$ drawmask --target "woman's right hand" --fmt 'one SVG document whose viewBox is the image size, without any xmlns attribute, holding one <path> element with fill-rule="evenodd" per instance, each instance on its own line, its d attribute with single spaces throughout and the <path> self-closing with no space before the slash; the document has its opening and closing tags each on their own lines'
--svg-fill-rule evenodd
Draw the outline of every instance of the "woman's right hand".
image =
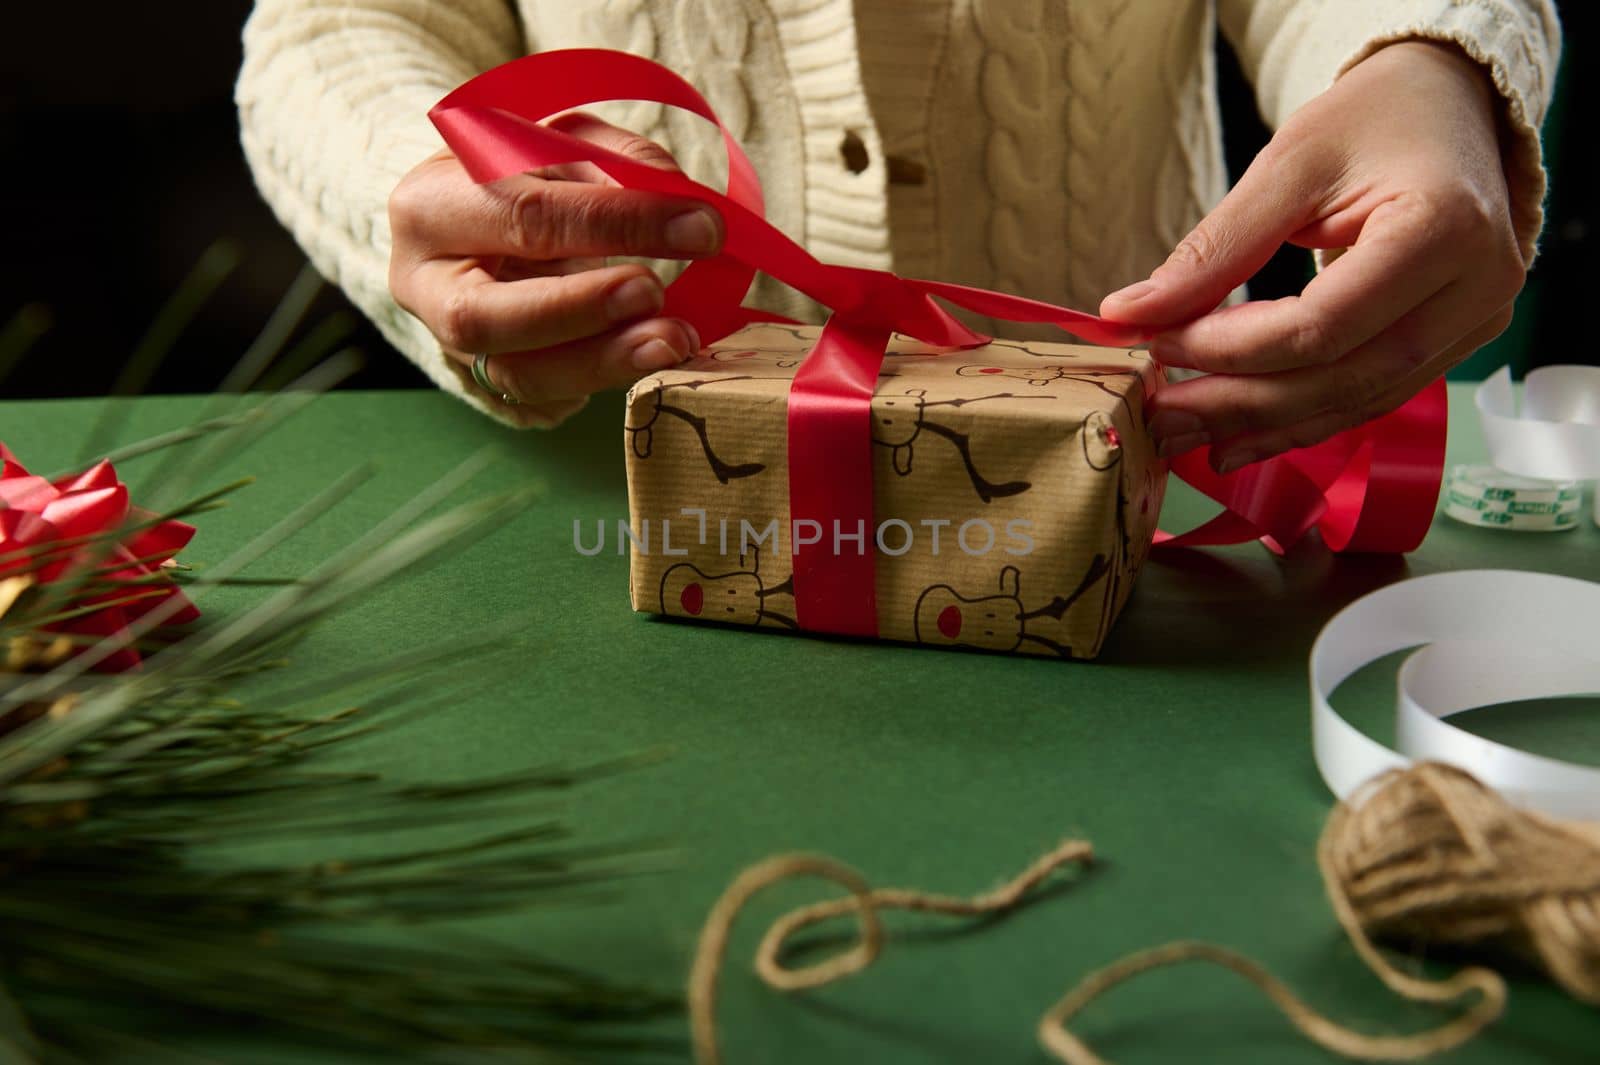
<svg viewBox="0 0 1600 1065">
<path fill-rule="evenodd" d="M 659 317 L 664 295 L 662 282 L 644 265 L 605 265 L 606 255 L 693 260 L 717 253 L 725 236 L 720 217 L 704 204 L 621 188 L 589 163 L 537 171 L 483 185 L 476 184 L 453 154 L 444 149 L 403 177 L 388 201 L 393 240 L 388 284 L 397 303 L 427 325 L 449 356 L 469 367 L 479 353 L 491 355 L 484 368 L 495 388 L 519 402 L 560 416 L 595 391 L 627 385 L 642 376 L 693 357 L 700 340 L 687 322 Z M 553 119 L 549 125 L 651 165 L 676 169 L 668 152 L 649 140 L 580 112 Z"/>
</svg>

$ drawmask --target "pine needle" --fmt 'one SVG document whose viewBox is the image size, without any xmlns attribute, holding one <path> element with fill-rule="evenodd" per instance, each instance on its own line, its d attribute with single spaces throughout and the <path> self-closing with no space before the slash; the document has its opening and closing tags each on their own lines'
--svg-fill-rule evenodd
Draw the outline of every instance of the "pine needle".
<svg viewBox="0 0 1600 1065">
<path fill-rule="evenodd" d="M 126 362 L 113 387 L 112 394 L 118 396 L 134 395 L 143 391 L 161 363 L 168 355 L 187 326 L 238 263 L 238 251 L 231 243 L 219 241 L 207 249 L 160 311 Z M 120 435 L 129 409 L 123 405 L 111 404 L 86 438 L 84 455 L 104 454 L 113 439 Z"/>
<path fill-rule="evenodd" d="M 38 339 L 48 331 L 53 323 L 52 316 L 48 308 L 39 304 L 27 304 L 18 310 L 0 331 L 0 382 L 4 380 L 16 367 Z M 0 1038 L 4 1038 L 4 1029 L 0 1027 Z"/>
<path fill-rule="evenodd" d="M 0 1052 L 30 1062 L 66 1053 L 89 1053 L 144 1036 L 114 1025 L 84 1026 L 61 1002 L 77 996 L 202 1019 L 244 1018 L 286 1037 L 416 1052 L 428 1047 L 453 1060 L 579 1060 L 677 1048 L 639 1025 L 677 1012 L 677 997 L 608 983 L 520 953 L 491 964 L 467 964 L 424 938 L 405 948 L 351 949 L 342 938 L 356 930 L 446 922 L 541 907 L 592 904 L 612 896 L 617 883 L 651 868 L 641 844 L 580 845 L 549 799 L 637 766 L 541 767 L 461 782 L 391 782 L 372 772 L 330 772 L 319 763 L 432 689 L 418 679 L 485 646 L 483 633 L 319 678 L 297 678 L 241 702 L 228 695 L 235 679 L 339 607 L 493 528 L 529 503 L 529 492 L 475 501 L 426 517 L 481 469 L 482 457 L 469 461 L 318 568 L 234 618 L 218 620 L 148 659 L 144 671 L 91 683 L 71 662 L 37 680 L 32 694 L 70 692 L 75 702 L 68 714 L 41 716 L 0 738 L 0 863 L 8 881 L 0 899 L 0 974 L 17 998 L 14 1017 L 0 1004 Z M 196 855 L 252 843 L 386 837 L 402 829 L 450 832 L 442 842 L 292 864 L 231 864 L 211 870 Z M 234 573 L 310 523 L 367 474 L 358 470 L 330 487 L 212 571 Z M 26 684 L 4 697 L 16 709 L 30 696 Z"/>
<path fill-rule="evenodd" d="M 158 595 L 174 573 L 117 582 L 110 552 L 133 531 L 174 517 L 204 514 L 249 483 L 205 487 L 210 472 L 352 372 L 350 352 L 300 372 L 343 334 L 336 322 L 282 353 L 321 284 L 307 269 L 225 384 L 240 391 L 266 376 L 294 376 L 285 395 L 218 398 L 195 424 L 109 451 L 114 462 L 161 456 L 146 491 L 134 496 L 160 516 L 108 533 L 12 554 L 26 573 L 0 590 L 0 640 L 65 641 L 76 653 L 43 672 L 0 680 L 0 1064 L 99 1060 L 112 1053 L 173 1062 L 198 1059 L 163 1044 L 179 1026 L 247 1024 L 271 1040 L 309 1041 L 447 1062 L 610 1061 L 627 1054 L 682 1054 L 682 1043 L 652 1025 L 679 1012 L 677 995 L 613 982 L 502 944 L 469 941 L 453 930 L 467 919 L 606 901 L 626 879 L 658 869 L 667 853 L 644 840 L 586 841 L 565 816 L 567 796 L 647 765 L 653 756 L 579 766 L 541 765 L 469 780 L 391 780 L 377 768 L 349 768 L 352 745 L 447 709 L 467 694 L 455 681 L 463 662 L 487 691 L 495 663 L 526 660 L 521 617 L 318 676 L 295 669 L 292 651 L 328 616 L 488 534 L 538 500 L 537 486 L 446 507 L 490 461 L 477 454 L 305 575 L 261 577 L 248 569 L 330 511 L 372 472 L 360 467 L 337 479 L 223 559 L 175 574 L 193 601 L 207 603 L 215 587 L 261 588 L 259 602 L 177 632 L 168 625 L 179 602 L 157 605 L 114 640 L 91 640 L 44 630 L 92 612 L 85 595 Z M 119 390 L 134 391 L 232 266 L 231 251 L 211 250 L 158 316 L 124 374 Z M 113 400 L 88 442 L 92 456 L 121 434 L 129 406 Z M 141 670 L 106 677 L 91 668 L 128 646 L 148 652 Z M 47 565 L 71 557 L 73 570 L 42 587 L 34 579 Z M 19 331 L 0 331 L 0 360 Z"/>
</svg>

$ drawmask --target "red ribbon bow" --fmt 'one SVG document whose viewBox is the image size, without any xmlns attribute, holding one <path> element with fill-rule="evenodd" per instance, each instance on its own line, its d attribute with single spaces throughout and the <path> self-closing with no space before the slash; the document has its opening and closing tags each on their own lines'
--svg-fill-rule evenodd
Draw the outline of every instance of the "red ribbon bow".
<svg viewBox="0 0 1600 1065">
<path fill-rule="evenodd" d="M 820 262 L 766 221 L 760 185 L 751 162 L 702 96 L 683 79 L 652 60 L 602 48 L 543 52 L 502 65 L 463 84 L 432 108 L 429 116 L 471 176 L 481 184 L 544 166 L 590 161 L 624 187 L 701 201 L 719 212 L 727 230 L 722 253 L 690 264 L 668 289 L 663 314 L 688 321 L 709 344 L 752 322 L 783 319 L 740 305 L 758 269 L 832 308 L 833 314 L 795 376 L 787 405 L 791 519 L 872 529 L 870 403 L 889 336 L 894 331 L 940 347 L 967 348 L 988 342 L 933 301 L 933 295 L 993 319 L 1052 324 L 1093 343 L 1126 347 L 1149 338 L 1138 329 L 1058 306 L 987 290 Z M 1281 553 L 1315 527 L 1334 551 L 1405 552 L 1417 547 L 1430 525 L 1442 474 L 1446 413 L 1442 378 L 1392 414 L 1328 440 L 1224 476 L 1213 473 L 1200 450 L 1174 460 L 1173 472 L 1226 508 L 1218 517 L 1182 535 L 1159 537 L 1168 546 L 1225 545 L 1259 538 Z M 652 167 L 539 123 L 570 109 L 613 100 L 655 101 L 695 113 L 719 127 L 728 157 L 728 190 L 724 194 L 678 173 Z M 824 536 L 821 543 L 796 547 L 794 580 L 797 620 L 802 628 L 856 635 L 876 635 L 872 552 L 832 553 Z"/>
<path fill-rule="evenodd" d="M 40 585 L 58 581 L 92 558 L 96 590 L 83 592 L 65 607 L 82 611 L 76 617 L 48 626 L 49 630 L 97 638 L 123 637 L 129 625 L 156 607 L 171 604 L 167 624 L 184 624 L 200 616 L 175 584 L 163 578 L 162 567 L 193 538 L 195 527 L 176 520 L 156 521 L 151 514 L 131 505 L 128 491 L 108 461 L 102 461 L 83 472 L 53 483 L 31 473 L 0 443 L 0 579 L 26 574 Z M 109 655 L 95 667 L 105 672 L 136 667 L 142 659 L 137 649 L 129 645 Z M 92 544 L 94 538 L 127 530 L 109 550 Z"/>
</svg>

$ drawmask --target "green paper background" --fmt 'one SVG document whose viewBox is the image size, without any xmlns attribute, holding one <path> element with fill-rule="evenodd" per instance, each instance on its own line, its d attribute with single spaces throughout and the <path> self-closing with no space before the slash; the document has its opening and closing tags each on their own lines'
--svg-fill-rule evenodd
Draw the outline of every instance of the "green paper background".
<svg viewBox="0 0 1600 1065">
<path fill-rule="evenodd" d="M 1256 956 L 1332 1017 L 1375 1031 L 1418 1030 L 1442 1014 L 1394 1002 L 1345 944 L 1323 897 L 1312 848 L 1330 803 L 1308 753 L 1306 657 L 1317 630 L 1345 602 L 1400 577 L 1468 567 L 1532 568 L 1600 580 L 1600 529 L 1533 535 L 1467 528 L 1440 517 L 1423 548 L 1407 559 L 1337 558 L 1313 544 L 1280 561 L 1258 546 L 1156 555 L 1098 662 L 1068 663 L 699 626 L 636 615 L 628 610 L 625 556 L 581 557 L 572 547 L 572 521 L 626 518 L 620 398 L 603 396 L 566 428 L 544 434 L 505 431 L 442 394 L 344 393 L 324 398 L 216 471 L 216 482 L 251 473 L 259 479 L 224 511 L 204 516 L 186 560 L 213 562 L 359 461 L 374 458 L 380 473 L 257 569 L 263 576 L 301 573 L 482 446 L 498 450 L 475 492 L 541 479 L 549 495 L 526 514 L 430 571 L 399 583 L 322 628 L 295 656 L 306 674 L 524 615 L 528 627 L 513 656 L 446 688 L 428 715 L 385 731 L 342 758 L 401 778 L 462 777 L 666 749 L 670 758 L 575 794 L 570 814 L 587 840 L 656 839 L 674 847 L 666 871 L 623 882 L 609 903 L 478 922 L 473 930 L 623 979 L 680 986 L 703 914 L 737 870 L 776 851 L 822 851 L 855 866 L 873 883 L 965 895 L 994 886 L 1064 836 L 1092 839 L 1101 862 L 1008 919 L 979 924 L 893 914 L 886 955 L 870 971 L 823 990 L 783 997 L 756 984 L 747 962 L 764 927 L 788 907 L 832 892 L 816 882 L 784 885 L 758 898 L 736 928 L 720 1013 L 730 1062 L 1044 1063 L 1033 1033 L 1039 1015 L 1080 976 L 1129 952 L 1177 938 L 1204 938 Z M 1075 1029 L 1108 1058 L 1123 1063 L 1325 1063 L 1251 988 L 1225 973 L 1191 966 L 1138 980 L 1090 1008 Z M 1516 978 L 1508 1017 L 1480 1041 L 1439 1062 L 1592 1062 L 1600 1045 L 1600 1016 L 1534 979 Z M 105 401 L 0 402 L 0 438 L 37 471 L 69 464 Z M 1594 699 L 1469 714 L 1487 734 L 1600 763 L 1600 720 Z M 254 1062 L 347 1059 L 251 1041 L 159 1032 L 197 1052 Z M 1381 738 L 1393 666 L 1367 669 L 1341 689 L 1339 704 Z M 124 440 L 189 423 L 206 401 L 192 397 L 129 400 Z M 1452 459 L 1482 457 L 1469 393 L 1453 385 Z M 1207 513 L 1204 502 L 1175 487 L 1164 524 L 1181 528 Z M 158 459 L 144 458 L 122 468 L 138 499 Z M 221 615 L 254 593 L 226 589 L 204 606 Z"/>
</svg>

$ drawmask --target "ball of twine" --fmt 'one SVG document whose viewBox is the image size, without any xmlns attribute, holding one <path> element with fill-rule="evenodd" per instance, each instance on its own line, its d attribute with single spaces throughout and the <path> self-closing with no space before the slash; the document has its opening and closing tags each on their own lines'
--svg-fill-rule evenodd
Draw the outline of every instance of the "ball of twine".
<svg viewBox="0 0 1600 1065">
<path fill-rule="evenodd" d="M 1507 949 L 1535 963 L 1569 994 L 1586 1003 L 1600 1006 L 1600 824 L 1556 820 L 1518 809 L 1468 773 L 1446 765 L 1427 763 L 1380 778 L 1357 803 L 1336 808 L 1320 845 L 1321 863 L 1335 900 L 1345 898 L 1361 928 L 1384 938 L 1440 945 Z"/>
<path fill-rule="evenodd" d="M 1343 1026 L 1310 1007 L 1259 963 L 1227 948 L 1203 942 L 1179 941 L 1134 954 L 1086 976 L 1043 1015 L 1037 1028 L 1041 1045 L 1065 1065 L 1107 1065 L 1066 1023 L 1111 988 L 1153 969 L 1188 963 L 1220 965 L 1251 982 L 1310 1040 L 1340 1055 L 1366 1061 L 1412 1061 L 1462 1045 L 1502 1015 L 1507 995 L 1504 979 L 1492 969 L 1474 964 L 1434 982 L 1398 970 L 1373 944 L 1373 935 L 1474 949 L 1510 949 L 1538 963 L 1560 987 L 1585 1003 L 1600 1004 L 1600 825 L 1558 821 L 1516 809 L 1472 776 L 1449 766 L 1426 763 L 1385 774 L 1333 810 L 1318 843 L 1318 862 L 1334 912 L 1360 957 L 1388 988 L 1414 1003 L 1464 1004 L 1462 1012 L 1430 1030 L 1406 1035 L 1372 1035 Z M 1022 905 L 1059 867 L 1090 864 L 1093 852 L 1087 842 L 1069 839 L 996 890 L 966 900 L 907 889 L 871 889 L 858 872 L 824 855 L 778 855 L 744 870 L 714 906 L 701 933 L 687 991 L 696 1061 L 716 1065 L 723 1061 L 716 1025 L 717 987 L 732 925 L 743 905 L 765 888 L 795 876 L 819 876 L 839 882 L 850 894 L 793 911 L 772 924 L 757 950 L 756 973 L 768 986 L 785 992 L 817 987 L 861 971 L 877 959 L 885 939 L 878 910 L 900 908 L 963 918 L 1005 912 Z M 844 953 L 798 971 L 785 968 L 780 960 L 788 937 L 811 924 L 851 914 L 861 922 L 862 939 Z"/>
</svg>

